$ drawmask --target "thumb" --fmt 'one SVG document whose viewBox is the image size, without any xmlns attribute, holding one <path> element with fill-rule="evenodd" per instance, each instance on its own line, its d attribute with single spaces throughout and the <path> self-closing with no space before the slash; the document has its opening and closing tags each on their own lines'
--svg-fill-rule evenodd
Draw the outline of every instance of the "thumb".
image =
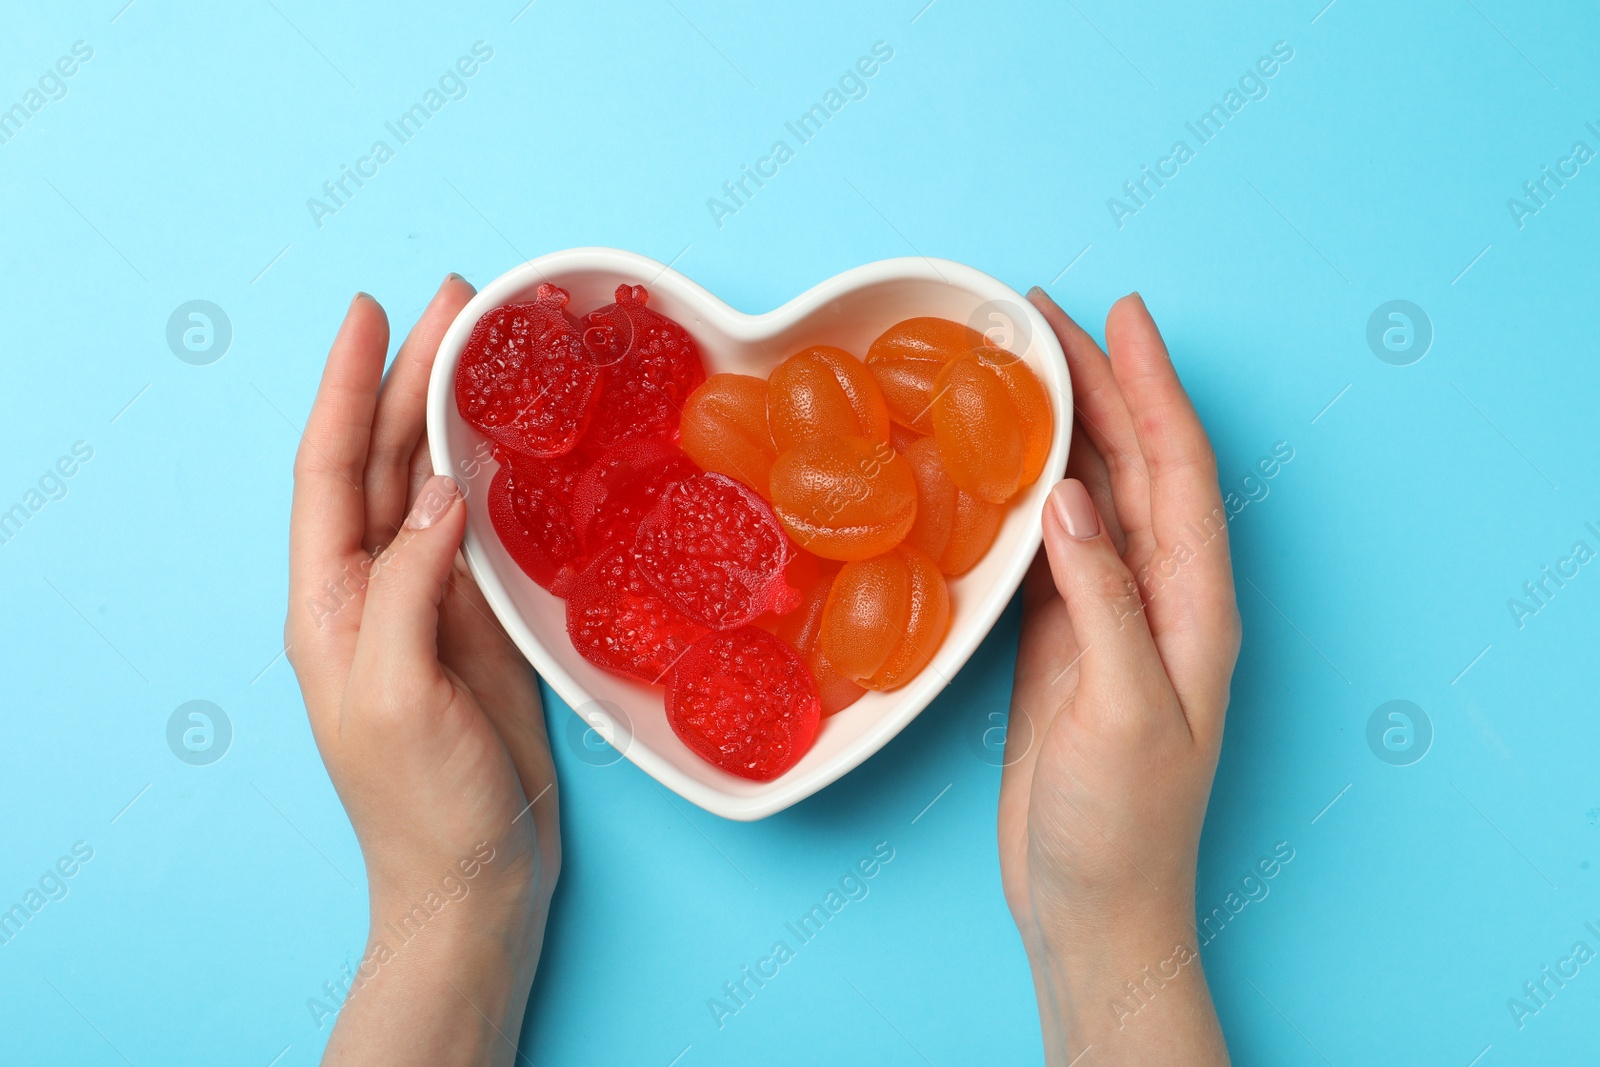
<svg viewBox="0 0 1600 1067">
<path fill-rule="evenodd" d="M 1154 682 L 1167 688 L 1166 673 L 1147 623 L 1140 591 L 1116 549 L 1083 483 L 1070 477 L 1058 483 L 1049 494 L 1043 521 L 1044 542 L 1052 579 L 1064 602 L 1081 651 L 1081 677 L 1087 682 L 1102 681 L 1137 692 Z"/>
<path fill-rule="evenodd" d="M 365 599 L 356 657 L 358 664 L 364 660 L 382 670 L 409 673 L 420 667 L 439 674 L 437 637 L 440 606 L 465 527 L 465 506 L 458 486 L 449 476 L 435 475 L 422 484 L 414 504 L 393 542 L 378 556 Z"/>
</svg>

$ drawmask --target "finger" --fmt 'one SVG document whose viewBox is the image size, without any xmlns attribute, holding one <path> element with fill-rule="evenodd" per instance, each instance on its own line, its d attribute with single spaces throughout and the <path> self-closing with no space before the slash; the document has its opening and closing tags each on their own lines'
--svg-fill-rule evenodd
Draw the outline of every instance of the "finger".
<svg viewBox="0 0 1600 1067">
<path fill-rule="evenodd" d="M 1079 647 L 1080 684 L 1097 688 L 1096 699 L 1074 703 L 1088 713 L 1106 715 L 1127 725 L 1143 725 L 1133 717 L 1161 701 L 1150 698 L 1162 692 L 1172 694 L 1165 669 L 1145 618 L 1140 594 L 1126 565 L 1117 553 L 1084 486 L 1073 479 L 1062 480 L 1051 491 L 1044 515 L 1044 538 L 1049 567 Z"/>
<path fill-rule="evenodd" d="M 454 273 L 446 278 L 400 348 L 378 395 L 364 477 L 365 507 L 365 547 L 375 552 L 395 536 L 405 515 L 409 501 L 409 466 L 412 454 L 424 432 L 427 395 L 431 370 L 441 341 L 457 314 L 475 293 L 471 285 Z"/>
<path fill-rule="evenodd" d="M 1132 421 L 1109 362 L 1097 342 L 1041 289 L 1036 287 L 1027 294 L 1054 331 L 1064 351 L 1072 380 L 1076 425 L 1081 425 L 1104 459 L 1112 482 L 1118 520 L 1124 533 L 1139 547 L 1149 544 L 1149 486 Z"/>
<path fill-rule="evenodd" d="M 1176 373 L 1163 340 L 1142 299 L 1135 293 L 1114 304 L 1106 324 L 1112 366 L 1128 404 L 1149 475 L 1152 527 L 1158 547 L 1138 576 L 1150 610 L 1151 626 L 1187 707 L 1196 698 L 1203 707 L 1215 703 L 1214 689 L 1226 686 L 1237 645 L 1238 631 L 1226 517 L 1221 498 L 1214 452 L 1193 406 Z"/>
<path fill-rule="evenodd" d="M 1164 543 L 1184 522 L 1193 521 L 1221 505 L 1214 452 L 1193 406 L 1176 373 L 1158 329 L 1141 298 L 1135 293 L 1116 302 L 1107 317 L 1107 337 L 1112 371 L 1121 389 L 1150 481 L 1150 502 L 1153 528 L 1159 542 Z"/>
<path fill-rule="evenodd" d="M 542 817 L 547 808 L 553 809 L 555 773 L 539 699 L 536 676 L 518 649 L 505 634 L 458 553 L 453 563 L 449 584 L 440 609 L 438 649 L 440 661 L 478 697 L 480 706 L 507 746 L 529 802 Z"/>
<path fill-rule="evenodd" d="M 364 677 L 389 679 L 413 690 L 427 684 L 449 683 L 439 663 L 439 630 L 440 608 L 465 526 L 465 506 L 455 482 L 446 476 L 435 476 L 423 487 L 399 534 L 376 561 L 363 610 L 354 670 Z"/>
<path fill-rule="evenodd" d="M 1126 556 L 1127 539 L 1116 514 L 1113 489 L 1105 460 L 1087 436 L 1080 423 L 1074 421 L 1066 475 L 1083 482 L 1120 555 Z"/>
<path fill-rule="evenodd" d="M 323 605 L 339 619 L 347 613 L 325 606 L 336 601 L 339 608 L 358 595 L 365 581 L 361 552 L 364 512 L 361 482 L 370 436 L 370 429 L 388 341 L 387 320 L 381 307 L 369 296 L 360 293 L 351 304 L 331 349 L 295 460 L 290 537 L 290 610 L 286 629 L 297 668 L 319 658 L 317 634 L 353 634 L 354 618 L 339 626 L 326 626 L 327 615 L 308 616 L 308 606 Z"/>
</svg>

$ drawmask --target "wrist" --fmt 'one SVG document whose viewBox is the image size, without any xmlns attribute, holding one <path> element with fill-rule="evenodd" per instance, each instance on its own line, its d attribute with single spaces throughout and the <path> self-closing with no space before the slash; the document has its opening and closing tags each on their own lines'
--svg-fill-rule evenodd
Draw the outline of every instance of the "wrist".
<svg viewBox="0 0 1600 1067">
<path fill-rule="evenodd" d="M 1192 914 L 1192 894 L 1151 893 L 1113 906 L 1079 907 L 1040 918 L 1032 937 L 1025 938 L 1035 977 L 1049 1063 L 1067 1063 L 1093 1045 L 1098 1063 L 1189 1062 L 1200 1064 L 1228 1062 L 1204 974 Z M 1177 1050 L 1193 1050 L 1188 1059 Z M 1174 1058 L 1164 1058 L 1169 1046 Z"/>
</svg>

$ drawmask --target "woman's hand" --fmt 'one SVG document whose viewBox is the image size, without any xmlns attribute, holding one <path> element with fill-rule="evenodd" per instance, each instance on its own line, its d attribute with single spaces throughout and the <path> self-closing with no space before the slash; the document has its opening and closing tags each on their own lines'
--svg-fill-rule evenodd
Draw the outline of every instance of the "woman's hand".
<svg viewBox="0 0 1600 1067">
<path fill-rule="evenodd" d="M 1034 968 L 1048 1062 L 1067 1065 L 1093 1047 L 1086 1064 L 1226 1064 L 1227 1053 L 1200 963 L 1193 919 L 1198 841 L 1219 752 L 1240 631 L 1215 456 L 1145 305 L 1136 294 L 1116 302 L 1105 324 L 1110 357 L 1039 288 L 1028 295 L 1054 329 L 1067 356 L 1077 409 L 1066 479 L 1053 489 L 1043 517 L 1045 547 L 1028 575 L 999 809 L 999 845 L 1004 888 Z"/>
<path fill-rule="evenodd" d="M 295 463 L 286 647 L 301 685 L 313 734 L 362 847 L 369 882 L 371 933 L 327 1048 L 325 1063 L 512 1063 L 560 861 L 555 780 L 535 677 L 499 626 L 458 554 L 467 512 L 455 481 L 431 474 L 423 419 L 429 374 L 445 329 L 474 293 L 469 283 L 451 274 L 427 307 L 383 380 L 389 332 L 383 309 L 365 293 L 354 298 L 330 353 Z"/>
</svg>

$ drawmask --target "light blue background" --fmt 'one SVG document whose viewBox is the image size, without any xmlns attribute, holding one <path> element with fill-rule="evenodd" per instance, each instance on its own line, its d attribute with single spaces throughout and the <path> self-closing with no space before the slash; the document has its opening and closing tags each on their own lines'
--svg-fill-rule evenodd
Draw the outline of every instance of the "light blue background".
<svg viewBox="0 0 1600 1067">
<path fill-rule="evenodd" d="M 360 852 L 316 754 L 281 643 L 291 459 L 327 344 L 353 290 L 370 290 L 403 328 L 452 268 L 480 285 L 526 257 L 573 245 L 616 244 L 669 262 L 744 310 L 766 310 L 840 269 L 915 252 L 968 262 L 1021 288 L 1039 281 L 1096 331 L 1111 300 L 1137 287 L 1153 308 L 1217 446 L 1227 489 L 1282 441 L 1295 456 L 1232 523 L 1246 638 L 1202 854 L 1198 907 L 1209 912 L 1280 841 L 1296 856 L 1206 951 L 1207 970 L 1239 1064 L 1554 1064 L 1591 1060 L 1600 1037 L 1600 963 L 1590 964 L 1519 1030 L 1506 1003 L 1600 921 L 1600 749 L 1596 689 L 1600 564 L 1590 563 L 1519 630 L 1506 602 L 1600 523 L 1595 429 L 1600 162 L 1591 163 L 1520 229 L 1505 202 L 1581 139 L 1600 151 L 1600 17 L 1591 5 L 1458 0 L 1186 4 L 898 2 L 769 6 L 690 0 L 383 5 L 364 14 L 299 0 L 97 2 L 6 5 L 0 37 L 0 107 L 8 107 L 80 39 L 95 55 L 0 151 L 1 510 L 81 440 L 95 455 L 0 552 L 5 736 L 0 745 L 0 907 L 11 905 L 77 840 L 95 856 L 0 954 L 0 1061 L 33 1064 L 314 1064 L 326 1039 L 306 1003 L 361 954 L 366 920 Z M 993 823 L 999 772 L 970 742 L 1007 703 L 1017 621 L 1012 611 L 949 692 L 880 755 L 814 800 L 755 826 L 724 823 L 663 792 L 631 766 L 582 763 L 564 741 L 568 710 L 551 700 L 565 819 L 566 868 L 522 1042 L 535 1064 L 1036 1064 L 1041 1058 L 1029 973 L 999 890 Z M 896 858 L 750 1005 L 717 1030 L 705 1003 L 880 840 Z M 716 226 L 705 204 L 879 40 L 894 59 L 737 214 Z M 494 58 L 321 229 L 305 204 L 480 39 Z M 1295 57 L 1121 229 L 1105 203 L 1176 139 L 1278 40 Z M 216 301 L 233 321 L 232 350 L 210 367 L 180 363 L 164 342 L 168 314 L 196 297 Z M 173 708 L 199 697 L 223 706 L 236 733 L 222 761 L 196 768 L 174 759 L 163 734 Z M 1395 368 L 1367 348 L 1367 317 L 1391 298 L 1419 303 L 1436 331 L 1425 359 Z M 1368 715 L 1397 697 L 1422 706 L 1436 733 L 1422 762 L 1391 767 L 1368 750 Z"/>
</svg>

